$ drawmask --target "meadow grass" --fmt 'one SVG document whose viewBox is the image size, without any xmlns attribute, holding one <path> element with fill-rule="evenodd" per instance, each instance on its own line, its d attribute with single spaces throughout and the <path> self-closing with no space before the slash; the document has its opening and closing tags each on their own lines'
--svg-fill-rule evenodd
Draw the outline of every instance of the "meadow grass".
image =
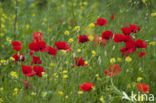
<svg viewBox="0 0 156 103">
<path fill-rule="evenodd" d="M 0 103 L 130 103 L 133 101 L 122 100 L 122 91 L 124 91 L 130 96 L 133 90 L 137 95 L 138 91 L 135 83 L 144 83 L 150 86 L 149 94 L 154 94 L 156 97 L 156 50 L 155 46 L 156 40 L 156 17 L 151 16 L 151 9 L 150 11 L 144 2 L 141 8 L 137 8 L 126 0 L 110 0 L 106 1 L 98 0 L 97 1 L 91 0 L 86 1 L 82 0 L 49 0 L 46 7 L 40 9 L 34 4 L 37 2 L 29 2 L 25 0 L 18 0 L 18 5 L 15 1 L 11 1 L 9 8 L 6 4 L 0 3 L 0 24 L 1 22 L 0 31 L 0 79 Z M 139 49 L 147 52 L 144 57 L 140 58 L 134 53 L 129 56 L 133 61 L 127 62 L 120 52 L 120 49 L 124 47 L 124 43 L 116 43 L 111 40 L 107 43 L 105 47 L 101 47 L 100 45 L 94 46 L 94 41 L 90 41 L 86 43 L 79 43 L 77 38 L 80 34 L 85 35 L 89 34 L 93 35 L 95 34 L 99 36 L 103 31 L 109 30 L 113 32 L 113 34 L 122 34 L 121 28 L 129 25 L 130 24 L 135 24 L 140 26 L 141 30 L 137 34 L 132 34 L 135 38 L 135 40 L 140 39 L 144 40 L 148 45 L 146 49 Z M 45 67 L 45 72 L 42 78 L 35 76 L 30 78 L 22 74 L 22 65 L 30 65 L 32 58 L 29 54 L 29 45 L 33 40 L 32 36 L 34 31 L 39 31 L 43 33 L 43 37 L 46 44 L 55 47 L 54 43 L 58 41 L 64 41 L 69 43 L 72 49 L 72 53 L 64 53 L 64 51 L 58 51 L 57 56 L 52 56 L 45 53 L 37 52 L 34 54 L 40 57 L 43 63 L 38 65 Z M 20 52 L 24 54 L 25 58 L 25 62 L 12 62 L 10 58 L 17 52 L 12 49 L 12 41 L 16 40 L 22 42 L 22 49 Z M 104 71 L 109 68 L 111 58 L 115 58 L 115 63 L 121 66 L 121 73 L 113 77 L 105 76 Z M 88 66 L 71 68 L 76 60 L 73 58 L 78 56 L 81 57 L 88 62 Z M 79 85 L 86 82 L 92 82 L 95 86 L 94 90 L 87 92 L 82 92 Z M 89 25 L 96 22 L 99 17 L 108 19 L 107 25 L 102 27 L 98 26 L 90 27 Z M 27 79 L 33 88 L 25 89 L 24 79 Z M 114 21 L 110 18 L 112 14 L 116 15 Z M 69 35 L 65 35 L 65 31 L 69 31 Z M 14 75 L 9 74 L 15 71 Z M 70 22 L 74 20 L 74 25 Z M 148 103 L 147 101 L 143 101 L 144 103 Z M 74 30 L 75 27 L 79 28 Z M 16 16 L 18 20 L 15 20 Z M 95 54 L 92 54 L 94 50 Z"/>
</svg>

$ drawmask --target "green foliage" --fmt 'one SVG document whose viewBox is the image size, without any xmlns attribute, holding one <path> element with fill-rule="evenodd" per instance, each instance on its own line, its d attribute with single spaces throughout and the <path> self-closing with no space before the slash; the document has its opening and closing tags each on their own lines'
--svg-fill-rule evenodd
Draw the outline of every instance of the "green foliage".
<svg viewBox="0 0 156 103">
<path fill-rule="evenodd" d="M 152 43 L 152 42 L 156 43 L 155 29 L 156 25 L 156 21 L 155 17 L 151 17 L 150 13 L 155 11 L 155 0 L 151 0 L 152 8 L 148 8 L 150 4 L 145 4 L 141 1 L 136 5 L 131 5 L 136 1 L 130 2 L 126 0 L 54 0 L 36 0 L 29 2 L 26 0 L 19 0 L 17 5 L 14 0 L 12 0 L 9 7 L 5 0 L 0 7 L 0 58 L 0 98 L 2 98 L 5 103 L 67 103 L 100 103 L 104 99 L 105 103 L 131 103 L 131 101 L 123 100 L 121 99 L 121 95 L 112 87 L 111 78 L 105 75 L 104 71 L 109 68 L 111 58 L 116 58 L 116 64 L 120 65 L 121 69 L 121 73 L 112 78 L 114 85 L 118 90 L 126 92 L 130 97 L 132 90 L 137 94 L 137 89 L 134 83 L 145 83 L 149 85 L 151 90 L 148 92 L 155 95 L 156 87 L 156 69 L 155 71 L 156 63 L 156 47 Z M 129 25 L 130 24 L 136 24 L 140 26 L 141 30 L 136 34 L 131 34 L 137 39 L 145 40 L 148 45 L 148 49 L 140 49 L 147 52 L 146 56 L 140 59 L 135 53 L 131 55 L 132 61 L 127 63 L 120 53 L 120 49 L 124 47 L 124 43 L 118 44 L 114 43 L 111 39 L 104 48 L 99 45 L 93 47 L 94 41 L 82 44 L 79 44 L 77 38 L 81 34 L 83 35 L 89 32 L 98 36 L 103 32 L 110 29 L 115 34 L 122 33 L 121 28 Z M 65 54 L 59 50 L 57 56 L 55 57 L 47 55 L 49 54 L 37 52 L 35 55 L 40 57 L 44 64 L 41 64 L 45 69 L 47 77 L 45 75 L 41 78 L 36 76 L 29 79 L 22 74 L 21 65 L 31 65 L 32 58 L 29 54 L 28 46 L 32 41 L 32 36 L 34 31 L 42 31 L 44 40 L 49 46 L 55 47 L 53 42 L 62 41 L 70 42 L 67 41 L 71 38 L 74 40 L 70 44 L 72 51 L 71 53 Z M 23 46 L 21 53 L 23 53 L 26 59 L 25 62 L 13 62 L 9 59 L 16 53 L 12 48 L 11 42 L 15 40 L 21 41 Z M 79 85 L 85 82 L 91 82 L 95 84 L 95 90 L 81 94 L 79 92 L 80 90 Z M 88 67 L 78 67 L 72 68 L 75 56 L 83 57 L 84 60 L 88 61 Z M 107 18 L 108 24 L 103 27 L 96 26 L 91 29 L 88 29 L 88 25 L 95 22 L 99 17 Z M 27 90 L 25 89 L 23 79 L 27 79 L 32 84 L 33 88 Z M 18 77 L 17 79 L 13 78 L 10 74 L 12 71 L 16 72 Z M 15 15 L 17 15 L 16 31 L 14 31 L 15 23 Z M 80 30 L 74 31 L 75 26 L 80 26 Z M 110 18 L 113 13 L 115 16 L 115 20 L 111 20 Z M 17 95 L 12 95 L 15 93 L 14 88 L 18 88 Z M 69 36 L 64 34 L 65 31 L 69 31 Z M 92 56 L 93 49 L 96 53 L 96 56 Z M 137 81 L 138 76 L 142 78 L 142 81 Z M 122 58 L 122 62 L 117 61 L 117 58 Z M 75 24 L 70 23 L 74 19 Z M 6 63 L 2 63 L 2 60 L 6 60 Z M 68 78 L 64 78 L 64 74 L 68 76 Z M 68 71 L 68 73 L 64 73 L 64 71 Z"/>
</svg>

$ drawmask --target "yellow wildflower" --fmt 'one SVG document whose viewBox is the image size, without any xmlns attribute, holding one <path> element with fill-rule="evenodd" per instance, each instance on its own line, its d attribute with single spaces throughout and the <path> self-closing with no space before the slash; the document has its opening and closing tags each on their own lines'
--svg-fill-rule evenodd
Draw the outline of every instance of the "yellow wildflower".
<svg viewBox="0 0 156 103">
<path fill-rule="evenodd" d="M 102 95 L 99 100 L 103 103 L 105 103 L 105 101 Z"/>
<path fill-rule="evenodd" d="M 5 65 L 6 63 L 7 65 L 7 60 L 1 60 L 0 62 Z"/>
<path fill-rule="evenodd" d="M 70 32 L 66 30 L 64 33 L 65 35 L 69 36 Z"/>
<path fill-rule="evenodd" d="M 68 73 L 68 71 L 66 70 L 64 70 L 63 73 Z"/>
<path fill-rule="evenodd" d="M 85 1 L 84 0 L 83 5 L 88 5 L 88 3 L 89 2 Z"/>
<path fill-rule="evenodd" d="M 142 80 L 142 77 L 138 77 L 137 80 L 138 82 Z"/>
<path fill-rule="evenodd" d="M 95 27 L 95 24 L 94 23 L 90 23 L 89 26 L 89 27 L 93 28 L 91 27 Z"/>
<path fill-rule="evenodd" d="M 50 63 L 51 68 L 52 67 L 56 66 L 56 64 L 54 63 Z"/>
<path fill-rule="evenodd" d="M 1 28 L 3 28 L 4 30 L 5 26 L 4 24 L 3 24 L 1 24 Z"/>
<path fill-rule="evenodd" d="M 68 78 L 68 75 L 63 75 L 63 78 L 66 79 Z"/>
<path fill-rule="evenodd" d="M 26 29 L 29 29 L 30 27 L 30 25 L 28 23 L 26 26 Z"/>
<path fill-rule="evenodd" d="M 118 62 L 122 62 L 122 58 L 119 58 L 118 56 L 117 60 Z"/>
<path fill-rule="evenodd" d="M 58 77 L 57 73 L 55 73 L 52 75 L 56 78 L 58 78 Z"/>
<path fill-rule="evenodd" d="M 96 74 L 97 80 L 101 80 L 101 77 L 100 79 L 99 74 Z"/>
<path fill-rule="evenodd" d="M 85 64 L 88 64 L 88 61 L 85 61 Z"/>
<path fill-rule="evenodd" d="M 14 88 L 14 91 L 12 95 L 15 96 L 18 94 L 18 88 Z"/>
<path fill-rule="evenodd" d="M 81 51 L 81 49 L 79 49 L 76 51 L 80 53 Z"/>
<path fill-rule="evenodd" d="M 3 37 L 4 35 L 4 33 L 0 33 L 0 36 Z"/>
<path fill-rule="evenodd" d="M 0 91 L 3 91 L 5 89 L 2 87 L 1 86 Z"/>
<path fill-rule="evenodd" d="M 99 40 L 102 40 L 102 37 L 99 37 Z"/>
<path fill-rule="evenodd" d="M 59 96 L 60 95 L 64 95 L 65 94 L 61 91 L 58 91 Z"/>
<path fill-rule="evenodd" d="M 111 65 L 112 64 L 116 62 L 116 59 L 115 58 L 111 58 L 110 61 Z"/>
<path fill-rule="evenodd" d="M 145 4 L 147 0 L 143 0 L 141 1 Z"/>
<path fill-rule="evenodd" d="M 81 94 L 83 94 L 83 91 L 78 91 L 79 96 Z"/>
<path fill-rule="evenodd" d="M 34 17 L 37 15 L 34 13 L 31 15 Z"/>
<path fill-rule="evenodd" d="M 5 18 L 2 17 L 1 20 L 1 22 L 5 22 Z"/>
<path fill-rule="evenodd" d="M 42 76 L 46 78 L 48 76 L 46 72 L 42 72 Z"/>
<path fill-rule="evenodd" d="M 10 38 L 6 38 L 6 39 L 11 45 L 12 41 Z"/>
<path fill-rule="evenodd" d="M 96 74 L 96 77 L 99 77 L 99 74 Z"/>
<path fill-rule="evenodd" d="M 14 61 L 16 60 L 12 57 L 8 58 L 12 61 Z"/>
<path fill-rule="evenodd" d="M 89 34 L 88 38 L 91 42 L 92 41 L 94 40 L 94 36 L 90 35 Z"/>
<path fill-rule="evenodd" d="M 73 29 L 73 31 L 75 31 L 79 32 L 80 30 L 80 26 L 75 26 Z"/>
<path fill-rule="evenodd" d="M 150 45 L 154 46 L 156 43 L 156 42 L 152 41 L 148 43 L 150 44 L 148 45 Z"/>
<path fill-rule="evenodd" d="M 71 38 L 67 41 L 69 42 L 70 42 L 70 43 L 74 41 L 73 38 Z"/>
<path fill-rule="evenodd" d="M 129 56 L 128 55 L 125 59 L 126 62 L 131 62 L 132 60 L 133 59 Z"/>
<path fill-rule="evenodd" d="M 96 53 L 93 49 L 92 54 L 93 57 L 94 55 L 95 57 Z"/>
<path fill-rule="evenodd" d="M 68 97 L 69 96 L 65 96 L 66 100 Z"/>
<path fill-rule="evenodd" d="M 31 93 L 32 96 L 36 96 L 36 93 L 34 92 Z"/>
<path fill-rule="evenodd" d="M 13 78 L 17 79 L 18 77 L 16 72 L 12 71 L 10 74 L 12 78 Z"/>
<path fill-rule="evenodd" d="M 156 16 L 156 11 L 155 13 L 151 13 L 151 16 L 154 17 Z"/>
<path fill-rule="evenodd" d="M 64 54 L 66 54 L 66 50 L 59 50 Z"/>
</svg>

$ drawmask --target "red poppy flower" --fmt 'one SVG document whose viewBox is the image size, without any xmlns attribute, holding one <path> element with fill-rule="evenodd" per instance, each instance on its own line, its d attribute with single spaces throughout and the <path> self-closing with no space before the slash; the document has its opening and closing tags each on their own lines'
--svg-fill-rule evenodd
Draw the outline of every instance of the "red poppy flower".
<svg viewBox="0 0 156 103">
<path fill-rule="evenodd" d="M 120 53 L 121 51 L 122 53 L 127 51 L 128 50 L 124 47 L 125 48 L 120 49 Z"/>
<path fill-rule="evenodd" d="M 70 47 L 68 43 L 64 42 L 63 42 L 57 41 L 59 42 L 55 42 L 55 47 L 56 45 L 57 49 L 61 50 L 65 50 L 70 49 Z"/>
<path fill-rule="evenodd" d="M 95 23 L 95 25 L 104 26 L 107 24 L 107 19 L 99 18 L 98 20 L 97 18 L 97 23 Z"/>
<path fill-rule="evenodd" d="M 148 93 L 150 87 L 147 85 L 143 83 L 138 83 L 136 84 L 138 91 L 139 91 L 143 93 Z"/>
<path fill-rule="evenodd" d="M 119 51 L 122 52 L 122 56 L 125 57 L 129 56 L 132 52 L 133 53 L 134 50 L 132 49 L 130 50 L 133 50 L 128 52 L 126 48 L 123 48 Z"/>
<path fill-rule="evenodd" d="M 32 56 L 33 55 L 35 51 L 31 50 L 30 51 L 30 56 Z"/>
<path fill-rule="evenodd" d="M 40 77 L 42 77 L 42 72 L 44 72 L 44 68 L 40 66 L 33 66 L 33 69 L 36 74 Z"/>
<path fill-rule="evenodd" d="M 90 91 L 96 86 L 90 82 L 86 82 L 88 83 L 84 83 L 80 85 L 80 89 L 85 92 Z"/>
<path fill-rule="evenodd" d="M 140 31 L 140 27 L 136 25 L 130 24 L 130 26 L 131 32 L 135 33 L 139 31 Z"/>
<path fill-rule="evenodd" d="M 105 74 L 109 76 L 114 76 L 120 73 L 121 71 L 120 66 L 116 64 L 113 64 L 109 66 L 109 70 L 105 70 Z"/>
<path fill-rule="evenodd" d="M 115 15 L 113 13 L 111 16 L 112 21 L 113 20 L 115 19 Z"/>
<path fill-rule="evenodd" d="M 106 39 L 107 40 L 112 39 L 113 35 L 113 32 L 111 31 L 106 31 L 101 34 L 102 39 Z"/>
<path fill-rule="evenodd" d="M 29 44 L 29 49 L 32 51 L 36 51 L 36 52 L 40 50 L 40 51 L 44 49 L 46 46 L 46 42 L 42 41 L 37 41 L 39 42 L 34 42 Z"/>
<path fill-rule="evenodd" d="M 33 62 L 32 60 L 31 65 L 34 64 L 42 64 L 42 60 L 41 62 L 39 55 L 38 57 L 34 56 L 33 57 Z"/>
<path fill-rule="evenodd" d="M 40 52 L 46 52 L 47 54 L 48 51 L 50 46 L 46 46 L 46 47 L 40 50 Z"/>
<path fill-rule="evenodd" d="M 31 66 L 29 66 L 23 65 L 22 67 L 22 71 L 25 76 L 27 77 L 31 77 L 35 75 L 37 73 L 31 71 L 33 70 Z"/>
<path fill-rule="evenodd" d="M 42 33 L 43 32 L 36 31 L 34 32 L 33 33 L 33 42 L 43 41 L 41 40 L 43 40 Z"/>
<path fill-rule="evenodd" d="M 118 43 L 121 42 L 125 41 L 125 36 L 121 34 L 116 34 L 114 37 L 114 42 Z"/>
<path fill-rule="evenodd" d="M 146 42 L 142 41 L 144 40 L 138 39 L 136 42 L 136 47 L 139 48 L 147 48 L 147 46 Z"/>
<path fill-rule="evenodd" d="M 17 53 L 13 55 L 13 58 L 15 59 L 15 63 L 17 61 L 24 61 L 25 59 L 25 58 L 22 53 L 19 54 Z"/>
<path fill-rule="evenodd" d="M 29 84 L 28 80 L 24 79 L 25 86 L 25 90 L 26 89 L 32 88 L 32 86 L 33 85 Z"/>
<path fill-rule="evenodd" d="M 132 42 L 126 42 L 125 44 L 127 49 L 136 48 L 135 41 L 130 41 Z"/>
<path fill-rule="evenodd" d="M 36 43 L 39 45 L 40 51 L 46 47 L 46 42 L 42 41 Z"/>
<path fill-rule="evenodd" d="M 135 52 L 136 49 L 135 46 L 136 48 L 135 43 L 134 41 L 130 42 L 126 42 L 126 50 L 128 53 L 132 53 Z"/>
<path fill-rule="evenodd" d="M 80 35 L 78 38 L 78 43 L 84 43 L 89 41 L 88 36 L 86 35 Z"/>
<path fill-rule="evenodd" d="M 30 43 L 29 46 L 30 51 L 39 51 L 39 49 L 40 49 L 38 44 L 34 42 L 32 43 Z"/>
<path fill-rule="evenodd" d="M 100 37 L 96 37 L 95 35 L 94 40 L 94 45 L 97 46 L 95 45 L 100 44 L 101 47 L 106 45 L 106 40 L 104 39 L 101 40 Z"/>
<path fill-rule="evenodd" d="M 131 31 L 131 28 L 129 27 L 124 27 L 123 26 L 122 31 L 124 34 L 125 35 L 130 35 Z"/>
<path fill-rule="evenodd" d="M 84 63 L 86 62 L 82 59 L 82 56 L 81 58 L 77 57 L 75 57 L 75 65 L 78 66 L 88 66 Z"/>
<path fill-rule="evenodd" d="M 124 38 L 124 42 L 130 42 L 134 41 L 133 37 L 129 35 L 125 35 Z"/>
<path fill-rule="evenodd" d="M 19 51 L 22 49 L 22 43 L 19 41 L 13 41 L 12 44 L 14 50 Z"/>
<path fill-rule="evenodd" d="M 120 48 L 120 52 L 121 52 L 123 56 L 127 56 L 136 51 L 135 42 L 136 41 L 132 41 L 130 42 L 126 42 L 125 45 L 127 46 L 121 49 Z"/>
<path fill-rule="evenodd" d="M 137 51 L 136 54 L 137 52 L 138 57 L 140 57 L 140 58 L 146 55 L 146 52 L 141 52 Z"/>
<path fill-rule="evenodd" d="M 48 54 L 56 56 L 55 55 L 57 54 L 57 50 L 56 49 L 49 46 L 48 49 Z"/>
</svg>

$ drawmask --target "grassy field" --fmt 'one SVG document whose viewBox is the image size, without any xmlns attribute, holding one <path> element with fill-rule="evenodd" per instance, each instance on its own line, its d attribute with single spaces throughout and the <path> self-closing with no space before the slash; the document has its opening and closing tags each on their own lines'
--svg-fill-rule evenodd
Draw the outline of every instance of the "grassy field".
<svg viewBox="0 0 156 103">
<path fill-rule="evenodd" d="M 8 2 L 1 0 L 0 3 L 0 103 L 140 103 L 138 102 L 147 103 L 156 103 L 155 97 L 156 95 L 156 42 L 156 0 L 75 0 L 16 0 L 9 0 Z M 112 31 L 113 35 L 108 33 L 104 34 L 105 31 Z M 124 33 L 122 30 L 123 27 L 127 27 Z M 126 49 L 123 53 L 121 51 L 122 47 Z M 132 93 L 137 96 L 134 100 Z M 117 38 L 116 34 L 122 34 Z M 135 27 L 130 27 L 131 23 Z M 129 35 L 125 33 L 130 32 Z M 129 37 L 128 40 L 124 38 Z M 21 52 L 23 55 L 19 56 Z M 30 53 L 34 53 L 31 56 Z M 142 99 L 141 95 L 144 95 Z M 116 42 L 117 39 L 119 43 Z"/>
</svg>

